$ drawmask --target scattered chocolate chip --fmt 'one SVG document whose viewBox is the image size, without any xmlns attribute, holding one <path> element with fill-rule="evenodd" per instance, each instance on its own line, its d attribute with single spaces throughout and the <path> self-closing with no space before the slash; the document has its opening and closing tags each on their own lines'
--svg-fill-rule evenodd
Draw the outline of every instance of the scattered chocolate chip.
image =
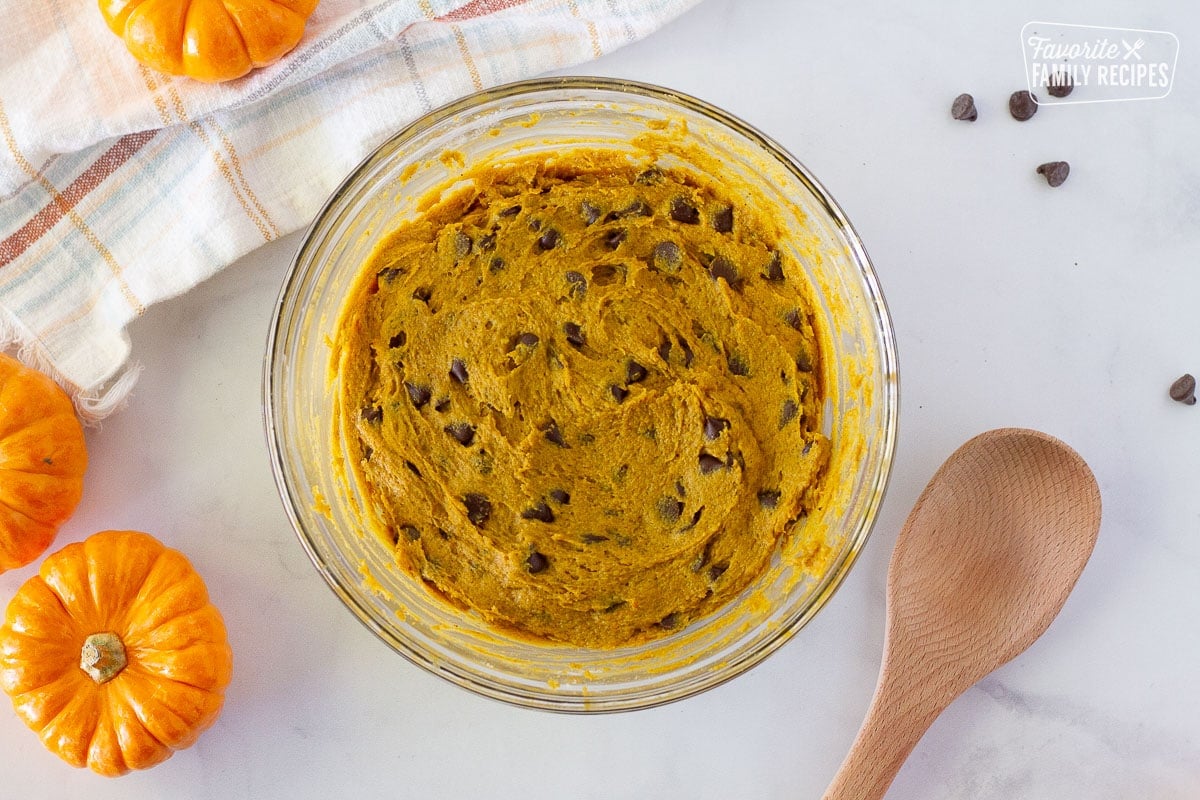
<svg viewBox="0 0 1200 800">
<path fill-rule="evenodd" d="M 685 532 L 691 530 L 697 525 L 701 518 L 705 507 L 702 506 L 696 510 L 688 524 L 680 532 Z"/>
<path fill-rule="evenodd" d="M 637 216 L 651 216 L 652 212 L 650 208 L 643 200 L 638 199 L 633 201 L 623 209 L 611 211 L 605 218 L 605 222 Z"/>
<path fill-rule="evenodd" d="M 555 519 L 554 513 L 545 502 L 539 502 L 538 504 L 524 510 L 521 515 L 522 518 L 528 520 L 537 520 L 546 523 L 553 523 Z"/>
<path fill-rule="evenodd" d="M 538 246 L 541 251 L 547 251 L 555 248 L 558 244 L 560 240 L 560 235 L 555 229 L 549 228 L 538 238 L 537 242 Z"/>
<path fill-rule="evenodd" d="M 1195 393 L 1196 385 L 1196 381 L 1193 375 L 1185 373 L 1172 383 L 1169 390 L 1169 395 L 1172 400 L 1188 405 L 1192 405 L 1196 404 L 1197 400 Z"/>
<path fill-rule="evenodd" d="M 403 269 L 396 267 L 389 267 L 381 270 L 377 273 L 377 278 L 385 282 L 390 282 L 400 275 L 404 273 Z"/>
<path fill-rule="evenodd" d="M 786 313 L 784 319 L 789 325 L 791 327 L 798 332 L 803 330 L 803 314 L 797 309 L 792 309 Z"/>
<path fill-rule="evenodd" d="M 661 360 L 669 363 L 669 358 L 672 346 L 670 340 L 664 337 L 657 348 L 657 352 Z"/>
<path fill-rule="evenodd" d="M 635 182 L 640 184 L 651 185 L 656 185 L 662 182 L 664 175 L 662 169 L 657 166 L 651 166 L 642 172 L 636 177 Z"/>
<path fill-rule="evenodd" d="M 713 565 L 709 568 L 707 575 L 709 581 L 714 582 L 717 580 L 727 571 L 729 564 L 723 561 Z"/>
<path fill-rule="evenodd" d="M 689 368 L 692 364 L 694 359 L 694 354 L 692 349 L 686 340 L 682 336 L 678 336 L 677 341 L 684 353 L 684 366 Z"/>
<path fill-rule="evenodd" d="M 568 322 L 563 324 L 563 330 L 566 336 L 567 342 L 577 349 L 583 347 L 585 343 L 585 337 L 579 325 L 573 322 Z"/>
<path fill-rule="evenodd" d="M 721 459 L 706 452 L 701 452 L 699 459 L 699 467 L 701 474 L 710 474 L 725 467 L 725 463 Z"/>
<path fill-rule="evenodd" d="M 714 417 L 706 417 L 704 423 L 704 435 L 707 440 L 712 441 L 717 439 L 722 431 L 730 427 L 730 422 L 726 419 Z"/>
<path fill-rule="evenodd" d="M 478 527 L 484 526 L 490 517 L 492 510 L 492 504 L 484 495 L 476 493 L 468 493 L 463 498 L 463 502 L 466 509 L 468 518 L 472 524 Z"/>
<path fill-rule="evenodd" d="M 611 396 L 618 404 L 623 402 L 629 394 L 628 390 L 620 386 L 614 384 L 609 387 Z"/>
<path fill-rule="evenodd" d="M 540 340 L 538 336 L 531 332 L 523 332 L 517 338 L 517 343 L 529 347 L 536 346 Z"/>
<path fill-rule="evenodd" d="M 469 378 L 467 369 L 465 364 L 460 358 L 453 358 L 449 372 L 450 377 L 461 384 L 466 384 Z"/>
<path fill-rule="evenodd" d="M 499 212 L 499 217 L 513 217 L 520 213 L 523 208 L 519 205 L 513 205 Z"/>
<path fill-rule="evenodd" d="M 673 524 L 678 521 L 682 514 L 684 507 L 684 503 L 676 498 L 668 496 L 663 496 L 657 502 L 656 509 L 659 515 L 665 522 Z"/>
<path fill-rule="evenodd" d="M 627 236 L 627 232 L 622 229 L 608 231 L 602 238 L 602 242 L 605 247 L 610 250 L 615 250 L 624 242 Z"/>
<path fill-rule="evenodd" d="M 542 429 L 542 433 L 547 440 L 556 446 L 566 448 L 567 444 L 556 422 L 552 420 Z"/>
<path fill-rule="evenodd" d="M 581 204 L 581 212 L 586 225 L 590 226 L 596 222 L 600 217 L 601 213 L 601 209 L 588 201 L 584 200 Z"/>
<path fill-rule="evenodd" d="M 682 252 L 678 245 L 671 241 L 663 241 L 656 245 L 652 252 L 652 257 L 653 266 L 661 270 L 672 272 L 677 271 L 682 264 Z"/>
<path fill-rule="evenodd" d="M 728 233 L 732 231 L 733 227 L 733 207 L 726 205 L 721 207 L 713 214 L 712 221 L 712 226 L 715 231 L 721 233 Z"/>
<path fill-rule="evenodd" d="M 374 423 L 383 421 L 383 409 L 378 406 L 368 406 L 362 410 L 361 414 L 363 422 L 367 422 Z"/>
<path fill-rule="evenodd" d="M 562 489 L 554 489 L 549 492 L 549 498 L 556 503 L 562 505 L 566 505 L 570 503 L 570 494 Z"/>
<path fill-rule="evenodd" d="M 570 293 L 572 297 L 581 296 L 586 292 L 587 286 L 587 281 L 583 274 L 574 270 L 565 272 L 565 277 L 570 286 Z"/>
<path fill-rule="evenodd" d="M 455 235 L 454 240 L 454 246 L 456 258 L 460 259 L 470 254 L 473 244 L 472 239 L 466 234 L 459 230 Z"/>
<path fill-rule="evenodd" d="M 795 361 L 797 371 L 803 373 L 811 373 L 813 370 L 813 364 L 810 356 L 806 351 L 802 351 L 797 354 Z"/>
<path fill-rule="evenodd" d="M 735 375 L 744 377 L 749 375 L 749 366 L 743 356 L 735 353 L 729 355 L 727 361 L 730 372 Z"/>
<path fill-rule="evenodd" d="M 976 121 L 978 115 L 973 96 L 968 93 L 964 93 L 957 96 L 952 104 L 951 110 L 952 116 L 955 120 L 966 121 Z"/>
<path fill-rule="evenodd" d="M 699 224 L 700 216 L 697 207 L 686 198 L 682 197 L 676 197 L 671 201 L 670 217 L 675 221 L 685 224 Z"/>
<path fill-rule="evenodd" d="M 389 346 L 392 348 L 402 347 L 406 342 L 406 331 L 401 331 L 389 338 Z"/>
<path fill-rule="evenodd" d="M 648 371 L 636 361 L 630 360 L 627 365 L 626 378 L 626 384 L 631 384 L 640 382 L 646 379 L 648 375 Z"/>
<path fill-rule="evenodd" d="M 608 541 L 609 537 L 593 533 L 586 533 L 581 536 L 581 540 L 586 544 L 593 544 Z"/>
<path fill-rule="evenodd" d="M 405 465 L 411 472 L 419 478 L 422 477 L 421 473 L 417 466 L 412 462 L 406 459 Z"/>
<path fill-rule="evenodd" d="M 546 570 L 549 566 L 549 561 L 547 557 L 540 552 L 534 551 L 529 556 L 526 561 L 527 570 L 532 574 L 537 574 Z"/>
<path fill-rule="evenodd" d="M 1047 86 L 1047 92 L 1052 96 L 1058 98 L 1064 98 L 1071 94 L 1074 87 L 1073 79 L 1070 74 L 1063 71 L 1056 70 L 1051 72 Z"/>
<path fill-rule="evenodd" d="M 669 630 L 673 629 L 678 626 L 680 620 L 678 612 L 672 612 L 658 622 L 658 626 L 664 629 Z"/>
<path fill-rule="evenodd" d="M 456 422 L 448 425 L 443 428 L 444 432 L 448 434 L 463 446 L 469 446 L 473 443 L 475 435 L 475 428 L 467 422 Z"/>
<path fill-rule="evenodd" d="M 779 424 L 780 430 L 784 427 L 798 415 L 798 407 L 796 401 L 789 399 L 784 402 L 781 410 Z"/>
<path fill-rule="evenodd" d="M 431 389 L 427 386 L 406 382 L 404 384 L 411 401 L 415 408 L 420 408 L 427 404 L 431 398 Z"/>
<path fill-rule="evenodd" d="M 478 244 L 480 251 L 485 252 L 491 252 L 495 247 L 497 235 L 493 232 L 487 234 L 480 238 Z"/>
<path fill-rule="evenodd" d="M 766 266 L 765 271 L 762 276 L 767 280 L 773 282 L 778 282 L 786 280 L 782 269 L 782 259 L 779 251 L 773 251 Z"/>
<path fill-rule="evenodd" d="M 740 292 L 742 288 L 742 280 L 739 275 L 738 271 L 732 262 L 721 254 L 713 257 L 708 266 L 708 270 L 713 280 L 724 279 L 728 285 L 736 291 Z"/>
<path fill-rule="evenodd" d="M 1070 169 L 1068 162 L 1060 161 L 1043 163 L 1036 168 L 1037 173 L 1044 176 L 1050 187 L 1057 187 L 1063 184 L 1069 175 Z"/>
<path fill-rule="evenodd" d="M 431 298 L 431 290 L 427 287 L 419 287 L 412 292 L 412 298 L 428 304 Z"/>
<path fill-rule="evenodd" d="M 535 218 L 531 218 L 528 222 L 528 226 L 531 231 L 536 231 L 540 230 L 542 224 L 540 219 Z"/>
<path fill-rule="evenodd" d="M 758 495 L 758 506 L 764 510 L 769 511 L 779 504 L 779 492 L 774 489 L 763 489 Z"/>
<path fill-rule="evenodd" d="M 402 526 L 401 530 L 409 541 L 417 541 L 420 537 L 420 532 L 418 528 L 410 524 Z"/>
<path fill-rule="evenodd" d="M 1026 121 L 1036 114 L 1038 105 L 1036 96 L 1026 90 L 1022 90 L 1013 93 L 1009 99 L 1009 111 L 1013 118 L 1019 121 Z"/>
<path fill-rule="evenodd" d="M 435 405 L 435 410 L 440 413 L 445 413 L 451 407 L 451 400 L 447 397 L 439 400 Z"/>
<path fill-rule="evenodd" d="M 489 263 L 489 270 L 494 273 L 504 270 L 506 266 L 504 259 L 500 257 L 493 257 Z"/>
</svg>

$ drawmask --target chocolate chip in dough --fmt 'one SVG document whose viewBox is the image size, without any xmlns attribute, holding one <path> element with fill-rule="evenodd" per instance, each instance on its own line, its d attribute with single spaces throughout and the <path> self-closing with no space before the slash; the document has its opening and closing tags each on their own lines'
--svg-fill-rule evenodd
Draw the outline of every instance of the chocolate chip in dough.
<svg viewBox="0 0 1200 800">
<path fill-rule="evenodd" d="M 461 259 L 469 255 L 472 249 L 473 243 L 472 239 L 466 234 L 461 231 L 455 233 L 454 242 L 454 246 L 456 258 Z"/>
<path fill-rule="evenodd" d="M 678 612 L 672 612 L 658 622 L 658 626 L 664 629 L 669 630 L 676 628 L 680 622 L 680 618 Z"/>
<path fill-rule="evenodd" d="M 725 462 L 719 458 L 706 452 L 701 452 L 699 459 L 699 469 L 702 474 L 710 474 L 725 467 Z"/>
<path fill-rule="evenodd" d="M 762 490 L 757 493 L 757 499 L 761 508 L 765 510 L 771 510 L 775 509 L 782 494 L 777 490 Z"/>
<path fill-rule="evenodd" d="M 1020 90 L 1012 94 L 1009 99 L 1009 110 L 1012 117 L 1019 121 L 1026 121 L 1033 117 L 1037 111 L 1038 105 L 1036 96 L 1025 90 Z"/>
<path fill-rule="evenodd" d="M 631 384 L 640 382 L 646 379 L 648 375 L 648 370 L 636 361 L 630 360 L 627 365 L 626 374 L 626 383 Z"/>
<path fill-rule="evenodd" d="M 401 530 L 409 541 L 416 541 L 420 539 L 420 532 L 418 528 L 410 524 L 402 526 Z"/>
<path fill-rule="evenodd" d="M 1184 374 L 1173 382 L 1169 390 L 1169 395 L 1171 399 L 1186 405 L 1192 405 L 1196 404 L 1197 400 L 1195 393 L 1196 385 L 1196 379 L 1190 374 Z"/>
<path fill-rule="evenodd" d="M 555 229 L 549 228 L 538 238 L 537 243 L 540 250 L 544 252 L 555 248 L 560 243 L 560 235 Z"/>
<path fill-rule="evenodd" d="M 413 299 L 426 303 L 428 305 L 432 295 L 430 287 L 419 287 L 413 291 L 412 295 Z"/>
<path fill-rule="evenodd" d="M 742 291 L 742 280 L 737 269 L 731 261 L 722 255 L 714 256 L 708 266 L 708 270 L 713 280 L 724 279 L 729 286 L 738 292 Z"/>
<path fill-rule="evenodd" d="M 540 341 L 538 336 L 531 332 L 523 332 L 517 338 L 517 343 L 529 347 L 535 347 Z"/>
<path fill-rule="evenodd" d="M 475 428 L 467 422 L 456 422 L 445 426 L 443 430 L 463 446 L 469 446 L 473 443 L 475 435 Z"/>
<path fill-rule="evenodd" d="M 638 199 L 633 201 L 627 206 L 621 209 L 610 212 L 605 218 L 606 222 L 638 216 L 651 216 L 652 212 L 650 208 L 643 200 Z"/>
<path fill-rule="evenodd" d="M 581 213 L 585 222 L 585 225 L 589 226 L 595 223 L 601 217 L 601 209 L 588 201 L 584 200 L 581 204 Z"/>
<path fill-rule="evenodd" d="M 609 231 L 602 237 L 602 243 L 607 250 L 616 250 L 625 240 L 627 236 L 627 232 L 621 228 L 616 230 Z"/>
<path fill-rule="evenodd" d="M 782 259 L 781 254 L 777 251 L 773 251 L 766 266 L 763 276 L 767 281 L 776 282 L 784 281 L 785 277 L 782 268 Z"/>
<path fill-rule="evenodd" d="M 689 367 L 692 365 L 694 358 L 694 353 L 688 342 L 682 336 L 678 336 L 677 341 L 684 354 L 683 357 L 685 367 Z"/>
<path fill-rule="evenodd" d="M 549 498 L 559 505 L 569 505 L 571 497 L 569 493 L 562 489 L 554 489 L 549 492 Z"/>
<path fill-rule="evenodd" d="M 745 377 L 749 375 L 749 366 L 744 357 L 735 353 L 728 356 L 728 366 L 731 373 L 737 376 Z"/>
<path fill-rule="evenodd" d="M 669 272 L 676 272 L 682 264 L 682 252 L 678 245 L 671 241 L 662 241 L 654 247 L 651 258 L 653 266 L 658 269 Z"/>
<path fill-rule="evenodd" d="M 368 423 L 378 423 L 382 421 L 383 415 L 383 411 L 381 407 L 375 406 L 370 407 L 366 407 L 361 410 L 361 419 Z"/>
<path fill-rule="evenodd" d="M 409 382 L 405 382 L 405 387 L 412 403 L 414 407 L 419 409 L 428 403 L 431 398 L 431 391 L 428 386 Z"/>
<path fill-rule="evenodd" d="M 957 96 L 952 104 L 951 110 L 952 116 L 955 120 L 976 122 L 978 115 L 973 96 L 968 93 L 964 93 Z"/>
<path fill-rule="evenodd" d="M 726 419 L 715 417 L 706 417 L 704 423 L 704 435 L 707 440 L 714 441 L 719 437 L 722 431 L 730 427 L 730 422 Z"/>
<path fill-rule="evenodd" d="M 514 205 L 502 210 L 499 214 L 500 217 L 511 217 L 515 216 L 521 212 L 522 208 L 520 205 Z"/>
<path fill-rule="evenodd" d="M 587 286 L 587 281 L 583 274 L 577 271 L 572 270 L 565 273 L 565 278 L 570 286 L 569 292 L 572 297 L 582 296 L 586 292 Z"/>
<path fill-rule="evenodd" d="M 480 238 L 478 245 L 481 252 L 488 252 L 494 250 L 497 238 L 496 233 L 492 232 L 487 234 Z"/>
<path fill-rule="evenodd" d="M 670 216 L 674 221 L 686 224 L 698 224 L 700 220 L 700 216 L 697 207 L 684 197 L 676 197 L 671 201 Z"/>
<path fill-rule="evenodd" d="M 524 510 L 521 515 L 522 519 L 540 521 L 546 523 L 553 523 L 555 520 L 555 515 L 549 506 L 544 501 Z"/>
<path fill-rule="evenodd" d="M 546 426 L 542 428 L 542 432 L 547 441 L 559 447 L 566 448 L 567 444 L 559 427 L 555 421 L 551 420 Z"/>
<path fill-rule="evenodd" d="M 469 378 L 467 369 L 464 361 L 458 358 L 453 358 L 449 372 L 450 377 L 460 384 L 466 384 Z"/>
<path fill-rule="evenodd" d="M 798 405 L 794 400 L 789 399 L 784 402 L 781 410 L 779 424 L 780 430 L 784 427 L 798 415 Z"/>
<path fill-rule="evenodd" d="M 684 503 L 676 498 L 668 496 L 663 496 L 657 501 L 656 509 L 661 519 L 668 523 L 676 523 L 680 518 L 684 508 Z"/>
<path fill-rule="evenodd" d="M 543 554 L 537 551 L 533 551 L 526 560 L 526 564 L 528 571 L 532 574 L 537 574 L 545 571 L 549 566 L 549 559 Z"/>
<path fill-rule="evenodd" d="M 733 210 L 732 206 L 726 205 L 721 207 L 713 214 L 712 221 L 712 226 L 715 231 L 719 233 L 730 233 L 733 229 Z"/>
<path fill-rule="evenodd" d="M 492 504 L 484 495 L 476 493 L 468 493 L 463 498 L 463 502 L 466 509 L 468 518 L 471 523 L 477 527 L 481 527 L 485 525 L 489 519 L 492 512 Z"/>
<path fill-rule="evenodd" d="M 623 402 L 627 397 L 629 393 L 628 390 L 620 386 L 614 384 L 609 387 L 611 396 L 619 404 Z"/>
<path fill-rule="evenodd" d="M 668 363 L 672 346 L 669 338 L 664 337 L 657 348 L 657 352 L 661 360 Z"/>
<path fill-rule="evenodd" d="M 401 347 L 405 345 L 407 338 L 405 331 L 401 331 L 389 338 L 389 347 L 394 348 Z"/>
<path fill-rule="evenodd" d="M 573 322 L 568 322 L 563 324 L 563 329 L 567 342 L 577 349 L 582 348 L 585 343 L 585 337 L 579 325 Z"/>
<path fill-rule="evenodd" d="M 1050 187 L 1057 187 L 1063 184 L 1069 175 L 1070 169 L 1068 162 L 1061 161 L 1043 163 L 1036 168 L 1037 173 L 1044 176 L 1047 182 Z"/>
<path fill-rule="evenodd" d="M 635 180 L 636 183 L 648 185 L 656 185 L 662 182 L 664 175 L 663 170 L 657 166 L 650 166 L 638 175 Z"/>
</svg>

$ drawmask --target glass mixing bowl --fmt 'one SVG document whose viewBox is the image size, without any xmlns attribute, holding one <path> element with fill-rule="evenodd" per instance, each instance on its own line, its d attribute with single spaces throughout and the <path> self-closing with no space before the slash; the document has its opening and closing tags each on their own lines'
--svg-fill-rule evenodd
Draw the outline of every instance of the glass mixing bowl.
<svg viewBox="0 0 1200 800">
<path fill-rule="evenodd" d="M 675 91 L 627 81 L 586 78 L 559 78 L 521 82 L 478 93 L 426 115 L 383 143 L 334 192 L 308 231 L 283 284 L 268 341 L 264 381 L 266 429 L 275 479 L 292 524 L 316 568 L 350 611 L 381 639 L 412 662 L 474 692 L 518 705 L 559 711 L 598 712 L 644 708 L 690 696 L 741 674 L 776 650 L 818 612 L 842 581 L 869 535 L 885 490 L 897 435 L 898 385 L 895 337 L 877 280 L 862 244 L 843 213 L 816 178 L 774 141 L 720 109 Z M 389 550 L 363 523 L 363 499 L 338 473 L 346 451 L 335 430 L 328 346 L 348 287 L 380 238 L 417 212 L 416 201 L 430 189 L 452 179 L 461 162 L 439 155 L 456 150 L 467 162 L 505 152 L 561 151 L 571 147 L 629 148 L 633 137 L 669 124 L 719 159 L 724 175 L 737 175 L 780 211 L 789 235 L 781 244 L 806 271 L 815 303 L 814 320 L 825 346 L 819 369 L 826 400 L 821 421 L 833 444 L 825 502 L 799 525 L 818 526 L 834 552 L 823 575 L 801 570 L 796 535 L 784 538 L 767 572 L 723 609 L 663 638 L 614 650 L 591 650 L 529 641 L 492 628 L 470 612 L 453 608 L 393 566 Z"/>
</svg>

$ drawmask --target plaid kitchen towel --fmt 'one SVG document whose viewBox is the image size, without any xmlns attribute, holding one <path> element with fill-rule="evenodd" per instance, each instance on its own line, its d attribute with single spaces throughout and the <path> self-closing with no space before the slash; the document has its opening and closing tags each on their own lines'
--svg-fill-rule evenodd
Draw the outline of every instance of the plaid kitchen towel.
<svg viewBox="0 0 1200 800">
<path fill-rule="evenodd" d="M 0 36 L 0 347 L 17 348 L 21 359 L 51 375 L 72 395 L 84 420 L 99 420 L 120 404 L 135 379 L 125 325 L 152 303 L 181 293 L 254 248 L 307 224 L 332 189 L 369 151 L 403 124 L 447 101 L 479 89 L 585 61 L 645 36 L 699 0 L 321 0 L 298 47 L 279 62 L 237 81 L 213 85 L 162 75 L 136 64 L 102 20 L 95 0 L 41 0 L 10 4 Z"/>
</svg>

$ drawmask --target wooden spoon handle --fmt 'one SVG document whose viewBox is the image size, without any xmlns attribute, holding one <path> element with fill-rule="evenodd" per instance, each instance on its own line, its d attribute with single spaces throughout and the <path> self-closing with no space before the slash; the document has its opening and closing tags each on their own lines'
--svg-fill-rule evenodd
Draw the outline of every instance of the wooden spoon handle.
<svg viewBox="0 0 1200 800">
<path fill-rule="evenodd" d="M 886 669 L 866 717 L 844 762 L 824 795 L 822 800 L 879 800 L 883 798 L 905 760 L 944 707 L 918 692 L 902 692 L 889 680 Z"/>
</svg>

